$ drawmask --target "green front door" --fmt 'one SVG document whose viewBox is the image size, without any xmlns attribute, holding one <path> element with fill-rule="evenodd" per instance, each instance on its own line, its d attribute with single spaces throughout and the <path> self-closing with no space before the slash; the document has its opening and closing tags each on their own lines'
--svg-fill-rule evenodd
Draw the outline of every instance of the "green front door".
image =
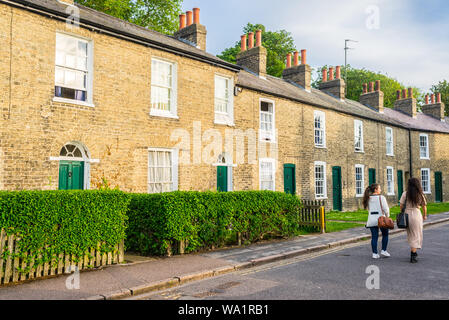
<svg viewBox="0 0 449 320">
<path fill-rule="evenodd" d="M 295 165 L 293 164 L 285 164 L 284 167 L 284 189 L 285 193 L 292 194 L 292 195 L 296 194 L 296 188 L 295 169 Z"/>
<path fill-rule="evenodd" d="M 342 180 L 341 167 L 333 167 L 332 171 L 333 187 L 333 210 L 338 211 L 342 211 Z"/>
<path fill-rule="evenodd" d="M 376 174 L 376 169 L 369 169 L 369 184 L 370 186 L 376 183 L 377 183 Z"/>
<path fill-rule="evenodd" d="M 84 162 L 72 161 L 60 161 L 59 172 L 59 190 L 84 190 Z"/>
<path fill-rule="evenodd" d="M 218 167 L 217 168 L 217 190 L 221 192 L 228 192 L 228 167 L 224 166 L 220 166 Z"/>
<path fill-rule="evenodd" d="M 398 170 L 397 172 L 398 190 L 398 200 L 400 201 L 401 198 L 404 191 L 404 185 L 403 172 L 402 170 Z"/>
<path fill-rule="evenodd" d="M 443 202 L 443 196 L 442 179 L 442 173 L 440 172 L 435 172 L 435 201 L 438 202 Z"/>
</svg>

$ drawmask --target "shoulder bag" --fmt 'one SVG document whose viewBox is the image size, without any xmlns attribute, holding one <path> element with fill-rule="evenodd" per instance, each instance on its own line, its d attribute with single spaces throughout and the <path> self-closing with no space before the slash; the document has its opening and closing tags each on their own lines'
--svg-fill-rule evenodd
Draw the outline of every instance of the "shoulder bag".
<svg viewBox="0 0 449 320">
<path fill-rule="evenodd" d="M 405 214 L 407 203 L 407 196 L 403 207 L 403 208 L 397 217 L 397 224 L 398 228 L 403 229 L 407 229 L 409 225 L 409 216 L 406 212 Z"/>
<path fill-rule="evenodd" d="M 392 230 L 396 227 L 394 227 L 394 222 L 391 218 L 387 217 L 383 214 L 382 198 L 383 197 L 379 196 L 379 199 L 381 207 L 382 215 L 378 220 L 378 227 L 384 229 L 388 229 Z"/>
</svg>

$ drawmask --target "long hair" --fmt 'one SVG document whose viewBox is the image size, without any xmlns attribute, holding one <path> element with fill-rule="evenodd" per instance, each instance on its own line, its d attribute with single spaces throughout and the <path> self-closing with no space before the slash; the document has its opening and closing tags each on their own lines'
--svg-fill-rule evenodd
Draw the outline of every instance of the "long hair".
<svg viewBox="0 0 449 320">
<path fill-rule="evenodd" d="M 378 184 L 373 184 L 369 186 L 365 191 L 362 203 L 365 210 L 368 209 L 369 199 L 370 197 L 376 190 L 380 185 Z"/>
<path fill-rule="evenodd" d="M 417 207 L 422 205 L 424 203 L 425 199 L 425 198 L 420 180 L 416 178 L 412 178 L 408 181 L 407 194 L 407 200 L 411 203 L 413 207 Z"/>
</svg>

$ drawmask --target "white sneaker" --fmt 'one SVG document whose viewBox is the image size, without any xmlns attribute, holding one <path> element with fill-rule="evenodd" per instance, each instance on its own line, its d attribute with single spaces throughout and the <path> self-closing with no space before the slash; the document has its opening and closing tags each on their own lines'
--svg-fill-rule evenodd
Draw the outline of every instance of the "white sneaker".
<svg viewBox="0 0 449 320">
<path fill-rule="evenodd" d="M 391 257 L 391 255 L 386 251 L 381 251 L 381 255 L 385 257 Z"/>
<path fill-rule="evenodd" d="M 373 254 L 372 258 L 375 259 L 380 259 L 380 255 L 378 254 Z"/>
</svg>

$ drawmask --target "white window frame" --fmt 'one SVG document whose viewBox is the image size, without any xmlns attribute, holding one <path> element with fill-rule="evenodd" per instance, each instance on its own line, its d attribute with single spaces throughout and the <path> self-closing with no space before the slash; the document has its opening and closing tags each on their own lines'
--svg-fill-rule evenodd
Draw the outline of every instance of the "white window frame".
<svg viewBox="0 0 449 320">
<path fill-rule="evenodd" d="M 156 109 L 153 109 L 151 103 L 154 91 L 153 90 L 153 86 L 159 86 L 155 84 L 154 85 L 151 77 L 151 83 L 150 106 L 150 115 L 152 116 L 179 119 L 177 111 L 177 89 L 178 85 L 177 74 L 178 66 L 176 62 L 157 57 L 151 57 L 151 69 L 154 61 L 171 65 L 172 69 L 171 88 L 169 88 L 171 91 L 170 110 L 168 111 Z M 153 70 L 151 70 L 151 73 L 153 76 Z"/>
<path fill-rule="evenodd" d="M 363 121 L 359 120 L 354 120 L 354 146 L 355 152 L 358 152 L 363 153 L 364 151 L 364 134 Z M 358 138 L 360 138 L 360 148 L 358 151 L 357 146 Z M 360 131 L 361 131 L 360 135 L 359 137 L 359 131 Z M 361 130 L 359 130 L 359 128 L 360 126 Z"/>
<path fill-rule="evenodd" d="M 325 113 L 321 111 L 314 111 L 314 137 L 315 147 L 318 148 L 326 148 L 326 120 Z M 320 132 L 322 136 L 322 142 L 321 144 L 316 141 L 318 132 Z M 320 127 L 321 128 L 317 128 L 317 118 L 319 119 Z"/>
<path fill-rule="evenodd" d="M 273 178 L 272 182 L 273 188 L 269 191 L 275 191 L 276 189 L 276 163 L 275 159 L 269 158 L 263 158 L 259 159 L 259 190 L 268 190 L 266 189 L 262 189 L 262 164 L 265 163 L 271 163 L 273 171 L 272 174 Z"/>
<path fill-rule="evenodd" d="M 386 168 L 387 180 L 386 178 L 387 184 L 387 195 L 392 196 L 396 195 L 395 194 L 395 185 L 394 172 L 394 168 L 390 166 L 387 166 Z M 389 171 L 391 171 L 391 180 L 389 180 Z"/>
<path fill-rule="evenodd" d="M 74 104 L 90 107 L 95 107 L 93 103 L 93 84 L 94 62 L 94 44 L 93 40 L 85 37 L 70 33 L 61 31 L 57 31 L 55 38 L 55 58 L 54 62 L 55 68 L 54 67 L 55 72 L 54 85 L 56 88 L 56 68 L 65 68 L 62 66 L 58 66 L 56 62 L 57 46 L 57 40 L 58 36 L 74 38 L 87 44 L 87 64 L 86 97 L 86 101 L 57 97 L 53 92 L 53 101 L 56 102 Z"/>
<path fill-rule="evenodd" d="M 234 81 L 233 77 L 226 76 L 219 74 L 215 74 L 214 81 L 214 105 L 215 119 L 214 123 L 217 124 L 222 125 L 235 126 L 234 119 Z M 228 85 L 227 90 L 228 94 L 227 101 L 227 112 L 217 111 L 217 98 L 216 94 L 217 86 L 217 79 L 224 79 L 228 81 Z"/>
<path fill-rule="evenodd" d="M 420 159 L 425 160 L 430 160 L 429 142 L 429 138 L 428 134 L 420 134 L 419 139 L 420 155 Z M 426 140 L 425 152 L 425 156 L 423 156 L 423 152 L 422 152 L 424 147 L 421 144 L 421 138 L 425 138 Z"/>
<path fill-rule="evenodd" d="M 364 196 L 365 186 L 365 166 L 363 165 L 358 164 L 356 165 L 355 166 L 355 177 L 354 175 L 355 181 L 355 187 L 356 197 L 362 197 Z M 361 184 L 362 182 L 361 189 L 361 193 L 358 193 L 357 190 L 357 182 L 361 180 L 357 180 L 357 169 L 361 169 L 362 177 Z"/>
<path fill-rule="evenodd" d="M 327 165 L 325 162 L 317 161 L 315 162 L 314 163 L 314 177 L 315 195 L 315 199 L 318 200 L 328 199 L 327 190 Z M 322 194 L 318 194 L 317 189 L 318 189 L 318 185 L 317 185 L 319 181 L 317 179 L 317 167 L 321 167 L 323 171 L 323 180 L 321 180 L 322 184 L 323 192 Z"/>
<path fill-rule="evenodd" d="M 387 156 L 394 156 L 394 133 L 393 128 L 389 127 L 387 127 L 386 130 L 386 152 Z M 389 147 L 390 144 L 390 149 Z"/>
<path fill-rule="evenodd" d="M 260 141 L 266 142 L 269 143 L 275 143 L 276 122 L 275 113 L 275 101 L 263 98 L 259 98 L 259 136 Z M 268 112 L 262 112 L 261 110 L 262 102 L 270 103 L 272 106 L 272 132 L 269 132 L 261 129 L 262 124 L 261 117 L 262 119 L 262 114 L 266 114 Z"/>
<path fill-rule="evenodd" d="M 431 184 L 431 172 L 430 168 L 424 168 L 422 169 L 421 170 L 421 182 L 424 194 L 430 194 L 432 193 Z M 427 177 L 428 179 L 426 180 L 428 188 L 427 191 L 424 187 L 424 183 L 423 174 L 425 172 L 427 172 Z"/>
<path fill-rule="evenodd" d="M 148 148 L 148 155 L 147 170 L 148 174 L 147 183 L 148 193 L 150 193 L 150 183 L 158 183 L 156 182 L 150 182 L 150 158 L 149 153 L 152 152 L 167 152 L 171 153 L 172 159 L 171 157 L 172 163 L 172 188 L 171 192 L 173 191 L 177 191 L 178 189 L 178 182 L 179 154 L 179 149 L 156 148 Z"/>
</svg>

